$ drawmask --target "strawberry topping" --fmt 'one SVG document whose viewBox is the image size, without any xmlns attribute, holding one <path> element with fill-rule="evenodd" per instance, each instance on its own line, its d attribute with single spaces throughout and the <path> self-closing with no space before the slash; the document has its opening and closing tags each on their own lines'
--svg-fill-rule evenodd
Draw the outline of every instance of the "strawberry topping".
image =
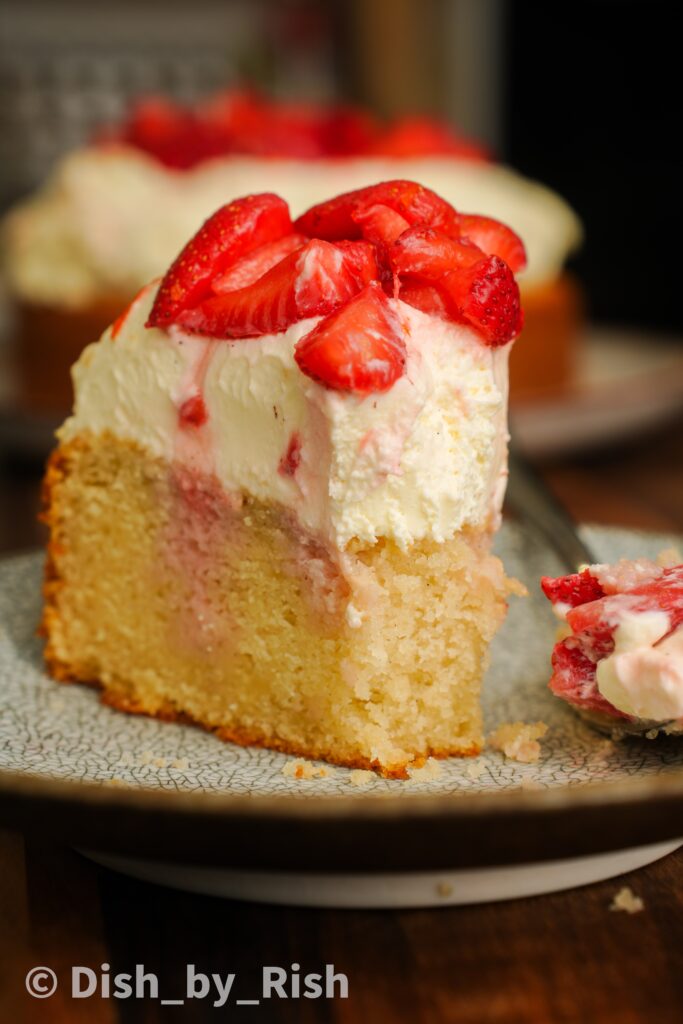
<svg viewBox="0 0 683 1024">
<path fill-rule="evenodd" d="M 547 577 L 541 577 L 541 587 L 546 597 L 554 604 L 558 603 L 574 607 L 597 600 L 605 595 L 600 583 L 591 573 L 589 569 L 585 569 L 580 573 L 576 573 L 557 578 Z"/>
<path fill-rule="evenodd" d="M 469 215 L 463 214 L 460 218 L 461 233 L 488 255 L 494 255 L 499 257 L 507 263 L 513 273 L 517 273 L 525 269 L 527 263 L 526 252 L 523 243 L 516 233 L 504 224 L 492 218 L 476 215 Z"/>
<path fill-rule="evenodd" d="M 410 275 L 428 281 L 437 281 L 456 269 L 469 267 L 480 261 L 485 256 L 484 252 L 468 239 L 458 239 L 452 238 L 430 227 L 419 226 L 409 229 L 400 236 L 388 250 L 388 258 L 393 271 L 400 275 Z"/>
<path fill-rule="evenodd" d="M 251 285 L 292 252 L 306 244 L 308 240 L 305 236 L 295 233 L 291 233 L 276 241 L 267 243 L 259 247 L 235 263 L 223 274 L 211 282 L 211 290 L 217 294 L 236 290 Z"/>
<path fill-rule="evenodd" d="M 439 281 L 439 289 L 443 295 L 452 318 L 465 320 L 480 333 L 485 343 L 495 347 L 508 343 L 520 333 L 523 323 L 523 315 L 520 302 L 519 288 L 510 269 L 505 262 L 496 256 L 490 256 L 469 267 L 449 273 Z"/>
<path fill-rule="evenodd" d="M 295 359 L 303 373 L 327 387 L 356 393 L 361 395 L 388 390 L 403 373 L 406 356 L 406 349 L 400 322 L 382 288 L 374 281 L 340 309 L 328 316 L 296 344 Z"/>
<path fill-rule="evenodd" d="M 211 293 L 212 281 L 240 258 L 257 248 L 291 233 L 292 228 L 288 205 L 275 194 L 265 193 L 236 200 L 220 209 L 210 217 L 180 253 L 162 280 L 147 325 L 151 327 L 164 327 L 176 321 L 182 311 L 195 306 Z"/>
<path fill-rule="evenodd" d="M 294 157 L 300 159 L 336 158 L 369 154 L 397 157 L 411 157 L 435 154 L 470 160 L 486 160 L 489 156 L 480 145 L 459 135 L 450 125 L 426 118 L 408 117 L 382 126 L 366 111 L 347 106 L 332 106 L 310 103 L 274 101 L 250 89 L 234 89 L 220 92 L 189 108 L 160 95 L 143 98 L 136 103 L 123 123 L 100 132 L 97 141 L 101 144 L 123 144 L 134 147 L 173 170 L 187 170 L 208 159 L 234 154 L 248 154 L 259 157 Z"/>
<path fill-rule="evenodd" d="M 359 238 L 363 236 L 363 222 L 369 209 L 378 204 L 385 205 L 405 219 L 408 225 L 426 224 L 455 236 L 459 235 L 458 216 L 452 205 L 429 189 L 412 181 L 396 180 L 370 186 L 347 193 L 313 207 L 297 219 L 294 228 L 309 236 L 331 240 Z"/>
<path fill-rule="evenodd" d="M 386 389 L 403 371 L 407 352 L 393 301 L 398 299 L 432 316 L 473 327 L 487 346 L 502 346 L 518 335 L 522 325 L 519 291 L 510 266 L 494 251 L 506 252 L 517 267 L 523 262 L 523 247 L 512 231 L 488 218 L 463 216 L 436 194 L 414 182 L 398 180 L 357 190 L 310 209 L 292 225 L 286 203 L 272 194 L 252 195 L 225 206 L 206 222 L 176 260 L 161 282 L 146 326 L 164 328 L 174 324 L 191 333 L 226 340 L 280 333 L 303 318 L 326 318 L 298 344 L 297 361 L 304 372 L 324 385 L 363 394 Z M 194 412 L 190 410 L 187 422 L 194 422 Z"/>
<path fill-rule="evenodd" d="M 327 314 L 356 294 L 366 284 L 377 277 L 377 267 L 373 248 L 368 242 L 347 252 L 342 247 L 320 240 L 311 240 L 305 246 L 292 252 L 256 281 L 243 288 L 217 295 L 180 314 L 177 322 L 188 331 L 217 338 L 239 338 L 280 332 L 298 320 Z"/>
</svg>

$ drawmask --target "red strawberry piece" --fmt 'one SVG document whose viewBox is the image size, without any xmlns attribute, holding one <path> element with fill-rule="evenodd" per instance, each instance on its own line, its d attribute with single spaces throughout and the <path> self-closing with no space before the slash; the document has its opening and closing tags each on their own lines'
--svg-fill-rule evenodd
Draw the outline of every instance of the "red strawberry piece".
<svg viewBox="0 0 683 1024">
<path fill-rule="evenodd" d="M 404 302 L 426 313 L 437 316 L 443 319 L 448 319 L 448 311 L 443 297 L 437 287 L 422 280 L 408 276 L 400 277 L 398 297 Z"/>
<path fill-rule="evenodd" d="M 354 221 L 360 225 L 363 237 L 373 242 L 389 245 L 410 227 L 408 221 L 400 214 L 387 205 L 378 203 L 361 209 L 354 214 Z"/>
<path fill-rule="evenodd" d="M 260 246 L 291 233 L 292 227 L 287 203 L 270 192 L 239 199 L 221 208 L 209 218 L 178 256 L 162 280 L 146 326 L 151 327 L 165 327 L 177 321 L 181 312 L 195 306 L 211 293 L 211 282 L 240 258 Z"/>
<path fill-rule="evenodd" d="M 488 159 L 488 154 L 485 148 L 479 144 L 463 138 L 455 133 L 448 125 L 428 118 L 404 118 L 393 125 L 376 141 L 372 151 L 377 154 L 398 157 L 410 157 L 428 155 L 452 155 L 467 159 L 484 161 Z"/>
<path fill-rule="evenodd" d="M 597 579 L 591 575 L 590 570 L 586 569 L 580 573 L 576 573 L 557 578 L 541 577 L 541 587 L 546 597 L 554 604 L 560 603 L 574 607 L 600 599 L 604 596 L 603 588 Z"/>
<path fill-rule="evenodd" d="M 181 313 L 178 322 L 188 331 L 216 338 L 239 338 L 279 332 L 298 320 L 320 315 L 325 316 L 358 292 L 366 283 L 377 277 L 377 266 L 372 245 L 368 243 L 357 245 L 347 254 L 343 247 L 320 240 L 310 240 L 306 246 L 287 256 L 251 285 L 207 299 L 197 307 Z"/>
<path fill-rule="evenodd" d="M 329 388 L 353 392 L 361 395 L 387 391 L 404 372 L 406 349 L 400 322 L 378 282 L 372 282 L 340 309 L 328 316 L 296 345 L 295 359 L 303 373 Z"/>
<path fill-rule="evenodd" d="M 410 229 L 397 238 L 388 250 L 388 259 L 394 273 L 401 275 L 407 274 L 428 281 L 438 280 L 456 269 L 473 266 L 485 256 L 482 250 L 468 240 L 454 239 L 432 228 L 419 226 Z"/>
<path fill-rule="evenodd" d="M 369 207 L 379 204 L 386 205 L 402 216 L 410 225 L 423 224 L 437 228 L 455 237 L 459 236 L 459 222 L 457 214 L 453 207 L 434 192 L 414 182 L 401 180 L 394 180 L 367 187 L 347 193 L 313 207 L 296 220 L 294 228 L 309 236 L 331 240 L 359 238 L 362 234 L 362 225 L 358 220 Z"/>
<path fill-rule="evenodd" d="M 451 318 L 464 320 L 477 330 L 486 344 L 495 347 L 508 343 L 520 333 L 523 323 L 523 315 L 520 303 L 519 288 L 509 267 L 498 256 L 491 256 L 481 260 L 470 267 L 452 272 L 439 281 L 438 286 L 445 298 Z"/>
<path fill-rule="evenodd" d="M 211 290 L 217 294 L 235 290 L 252 284 L 288 255 L 306 244 L 308 240 L 304 235 L 292 233 L 276 241 L 266 243 L 233 264 L 224 274 L 212 281 Z"/>
<path fill-rule="evenodd" d="M 288 477 L 293 477 L 300 464 L 301 458 L 301 440 L 299 434 L 295 432 L 290 437 L 287 449 L 280 460 L 278 467 L 278 474 Z"/>
<path fill-rule="evenodd" d="M 582 651 L 576 639 L 572 637 L 557 644 L 553 650 L 552 659 L 553 674 L 549 684 L 551 691 L 573 706 L 583 710 L 598 712 L 622 719 L 627 717 L 604 698 L 598 689 L 596 679 L 596 663 Z"/>
<path fill-rule="evenodd" d="M 208 418 L 208 411 L 202 395 L 196 394 L 184 401 L 180 407 L 179 412 L 179 422 L 182 427 L 191 427 L 198 428 L 207 422 Z"/>
<path fill-rule="evenodd" d="M 527 264 L 526 252 L 523 242 L 515 232 L 504 224 L 492 218 L 476 215 L 468 215 L 463 214 L 460 218 L 460 225 L 462 234 L 487 254 L 498 256 L 507 263 L 514 274 L 523 270 Z"/>
<path fill-rule="evenodd" d="M 580 640 L 585 650 L 602 657 L 613 649 L 613 633 L 624 612 L 633 613 L 662 610 L 669 615 L 669 629 L 673 630 L 683 623 L 683 567 L 663 570 L 658 580 L 630 589 L 626 592 L 609 595 L 597 601 L 576 606 L 567 614 L 567 620 L 573 632 Z"/>
</svg>

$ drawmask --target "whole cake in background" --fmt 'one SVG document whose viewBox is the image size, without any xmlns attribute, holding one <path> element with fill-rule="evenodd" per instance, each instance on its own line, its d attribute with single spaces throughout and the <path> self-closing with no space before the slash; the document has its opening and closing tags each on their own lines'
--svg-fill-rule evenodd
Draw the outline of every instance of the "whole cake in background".
<svg viewBox="0 0 683 1024">
<path fill-rule="evenodd" d="M 210 98 L 192 111 L 158 98 L 139 103 L 125 123 L 103 130 L 96 142 L 69 154 L 56 166 L 43 188 L 11 211 L 4 224 L 5 265 L 10 293 L 16 304 L 19 342 L 17 352 L 22 402 L 35 410 L 66 412 L 71 400 L 67 369 L 85 344 L 97 337 L 118 311 L 147 281 L 163 273 L 175 254 L 209 214 L 228 199 L 253 191 L 274 190 L 288 201 L 294 215 L 331 194 L 396 177 L 419 180 L 458 206 L 494 217 L 510 225 L 525 241 L 529 262 L 521 281 L 526 313 L 525 341 L 513 362 L 513 397 L 547 394 L 568 386 L 577 337 L 578 305 L 575 289 L 563 273 L 564 263 L 582 234 L 576 217 L 564 201 L 544 187 L 488 159 L 484 150 L 437 121 L 409 118 L 386 125 L 357 110 L 267 101 L 251 93 L 230 92 Z"/>
<path fill-rule="evenodd" d="M 542 588 L 564 626 L 552 654 L 551 690 L 599 728 L 616 735 L 632 733 L 683 733 L 683 569 L 678 552 L 663 552 L 657 563 L 644 558 L 634 561 L 622 560 L 614 565 L 592 565 L 575 574 L 558 578 L 543 577 Z"/>
<path fill-rule="evenodd" d="M 513 231 L 488 217 L 464 215 L 423 186 L 401 179 L 354 191 L 313 207 L 292 223 L 287 203 L 273 193 L 254 194 L 221 206 L 185 247 L 160 282 L 149 284 L 75 366 L 75 411 L 62 427 L 44 482 L 50 535 L 43 624 L 48 668 L 57 679 L 98 683 L 107 702 L 125 710 L 196 722 L 229 739 L 397 776 L 424 757 L 478 754 L 483 742 L 479 693 L 491 638 L 504 617 L 510 584 L 491 548 L 506 484 L 508 355 L 523 322 L 515 273 L 525 266 L 525 249 Z"/>
</svg>

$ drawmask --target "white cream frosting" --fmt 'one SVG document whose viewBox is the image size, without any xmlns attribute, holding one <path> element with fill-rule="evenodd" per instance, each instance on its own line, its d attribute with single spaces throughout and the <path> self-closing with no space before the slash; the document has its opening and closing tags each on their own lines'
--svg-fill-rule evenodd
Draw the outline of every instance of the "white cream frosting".
<svg viewBox="0 0 683 1024">
<path fill-rule="evenodd" d="M 234 341 L 220 341 L 143 327 L 156 291 L 151 285 L 135 303 L 115 339 L 110 329 L 83 353 L 73 372 L 76 395 L 74 412 L 59 431 L 64 442 L 85 432 L 109 432 L 142 445 L 155 455 L 215 473 L 223 487 L 290 508 L 303 527 L 342 550 L 354 537 L 367 544 L 383 536 L 405 548 L 422 537 L 442 542 L 465 527 L 488 528 L 497 524 L 506 481 L 507 347 L 487 348 L 473 331 L 428 315 L 394 299 L 407 347 L 406 372 L 387 392 L 363 397 L 328 389 L 305 377 L 294 361 L 294 345 L 318 320 L 301 321 L 280 334 Z M 201 373 L 209 422 L 200 429 L 204 444 L 187 443 L 191 432 L 178 427 L 178 408 L 195 393 Z M 300 445 L 300 462 L 293 477 L 277 470 L 294 434 Z"/>
<path fill-rule="evenodd" d="M 525 241 L 530 265 L 521 277 L 522 289 L 554 280 L 581 236 L 581 226 L 569 206 L 555 193 L 503 166 L 462 160 L 454 157 L 325 159 L 321 160 L 261 159 L 235 156 L 208 161 L 185 173 L 169 170 L 136 149 L 123 147 L 104 149 L 92 147 L 73 152 L 61 161 L 42 190 L 11 211 L 4 224 L 7 272 L 13 292 L 28 301 L 76 307 L 109 295 L 129 295 L 163 272 L 188 239 L 214 210 L 231 199 L 251 192 L 274 191 L 289 202 L 294 217 L 313 204 L 349 190 L 392 178 L 413 179 L 433 189 L 463 212 L 492 215 L 513 227 Z"/>
<path fill-rule="evenodd" d="M 614 635 L 615 646 L 612 654 L 598 663 L 596 673 L 598 689 L 605 698 L 619 710 L 635 718 L 656 722 L 666 722 L 683 718 L 683 626 L 667 636 L 671 627 L 669 615 L 663 610 L 628 611 L 621 613 Z"/>
</svg>

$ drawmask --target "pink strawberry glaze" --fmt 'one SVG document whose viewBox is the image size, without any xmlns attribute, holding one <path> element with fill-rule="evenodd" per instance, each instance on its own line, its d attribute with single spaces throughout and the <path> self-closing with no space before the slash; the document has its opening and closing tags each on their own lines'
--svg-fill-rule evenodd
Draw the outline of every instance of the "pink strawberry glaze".
<svg viewBox="0 0 683 1024">
<path fill-rule="evenodd" d="M 288 477 L 294 477 L 301 461 L 301 439 L 299 434 L 296 432 L 291 435 L 288 446 L 279 463 L 278 468 L 278 472 L 282 475 Z"/>
<path fill-rule="evenodd" d="M 235 643 L 237 625 L 226 617 L 225 606 L 215 602 L 220 590 L 224 590 L 217 572 L 218 565 L 225 566 L 228 547 L 239 557 L 243 525 L 240 513 L 241 497 L 227 493 L 216 478 L 177 464 L 170 471 L 169 501 L 165 524 L 161 536 L 161 562 L 169 571 L 171 583 L 180 597 L 173 632 L 173 642 L 190 651 L 204 653 L 210 658 L 219 649 L 225 650 Z"/>
</svg>

